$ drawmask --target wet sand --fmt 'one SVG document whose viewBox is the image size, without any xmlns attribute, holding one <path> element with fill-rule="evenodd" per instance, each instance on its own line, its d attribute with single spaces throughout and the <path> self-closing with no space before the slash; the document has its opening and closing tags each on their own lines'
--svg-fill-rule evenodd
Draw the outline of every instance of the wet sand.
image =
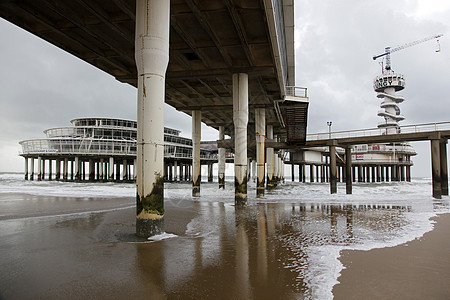
<svg viewBox="0 0 450 300">
<path fill-rule="evenodd" d="M 421 238 L 395 247 L 378 249 L 367 251 L 343 251 L 340 258 L 345 267 L 338 279 L 340 283 L 334 287 L 333 292 L 335 299 L 450 299 L 450 214 L 443 214 L 432 219 L 436 222 L 432 231 L 427 233 Z"/>
<path fill-rule="evenodd" d="M 168 196 L 165 203 L 165 231 L 178 237 L 151 242 L 135 236 L 135 198 L 87 198 L 38 196 L 18 193 L 0 194 L 0 299 L 249 299 L 301 299 L 313 296 L 308 284 L 317 290 L 322 281 L 313 282 L 316 278 L 305 278 L 306 270 L 312 274 L 319 271 L 311 257 L 310 246 L 316 251 L 322 245 L 348 245 L 359 241 L 363 238 L 381 236 L 404 226 L 409 208 L 405 206 L 320 204 L 306 203 L 251 202 L 243 209 L 234 206 L 232 202 L 198 201 L 189 197 Z M 412 261 L 426 271 L 445 274 L 437 281 L 429 275 L 436 285 L 436 291 L 443 294 L 443 278 L 448 282 L 448 239 L 443 241 L 450 225 L 450 217 L 446 215 L 438 218 L 438 225 L 430 235 L 441 234 L 437 249 L 447 255 L 447 264 L 437 265 L 434 257 L 442 257 L 443 253 L 429 255 L 428 249 L 419 252 L 417 262 L 413 255 L 403 253 L 412 246 L 404 247 L 399 255 L 407 258 L 406 267 Z M 336 299 L 368 299 L 376 293 L 362 289 L 362 294 L 353 293 L 353 286 L 370 283 L 371 288 L 383 286 L 383 277 L 388 277 L 383 270 L 380 276 L 372 275 L 365 279 L 356 274 L 357 283 L 342 281 L 343 292 Z M 349 277 L 355 270 L 364 271 L 372 258 L 363 258 L 358 268 L 355 259 L 341 279 Z M 328 264 L 330 259 L 324 251 L 322 263 Z M 435 293 L 425 299 L 440 299 Z M 362 253 L 352 252 L 347 257 L 355 257 Z M 393 298 L 402 299 L 390 293 Z M 442 265 L 447 269 L 441 271 Z M 322 299 L 316 295 L 314 299 Z"/>
<path fill-rule="evenodd" d="M 236 210 L 232 204 L 216 203 L 202 203 L 190 200 L 173 200 L 166 202 L 165 230 L 179 237 L 150 243 L 135 236 L 135 214 L 134 199 L 126 198 L 104 199 L 94 198 L 46 197 L 15 194 L 11 195 L 0 195 L 0 205 L 9 211 L 11 216 L 0 219 L 0 299 L 216 299 L 302 299 L 302 292 L 296 285 L 296 274 L 283 267 L 284 260 L 290 255 L 276 238 L 275 232 L 280 226 L 278 209 L 276 205 L 253 206 L 249 209 Z M 7 204 L 22 201 L 19 205 Z"/>
</svg>

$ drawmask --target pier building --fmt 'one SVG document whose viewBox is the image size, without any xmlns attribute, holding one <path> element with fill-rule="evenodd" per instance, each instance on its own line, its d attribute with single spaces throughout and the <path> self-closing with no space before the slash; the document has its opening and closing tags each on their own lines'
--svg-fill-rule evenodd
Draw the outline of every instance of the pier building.
<svg viewBox="0 0 450 300">
<path fill-rule="evenodd" d="M 72 126 L 44 129 L 45 138 L 20 141 L 22 148 L 21 154 L 25 159 L 25 179 L 34 180 L 32 179 L 42 180 L 47 179 L 80 181 L 84 180 L 95 181 L 134 181 L 136 174 L 137 136 L 137 121 L 114 118 L 78 118 L 71 121 Z M 169 181 L 192 180 L 192 151 L 193 147 L 191 138 L 182 137 L 179 130 L 164 127 L 164 179 Z M 217 161 L 217 148 L 212 147 L 200 147 L 201 164 L 208 165 L 211 172 L 207 177 L 212 177 L 212 164 Z M 34 162 L 37 161 L 37 169 Z"/>
</svg>

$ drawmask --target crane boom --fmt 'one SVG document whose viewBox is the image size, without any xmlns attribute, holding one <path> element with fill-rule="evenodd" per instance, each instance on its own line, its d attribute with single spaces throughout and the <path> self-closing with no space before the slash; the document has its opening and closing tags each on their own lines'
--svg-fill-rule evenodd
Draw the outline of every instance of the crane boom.
<svg viewBox="0 0 450 300">
<path fill-rule="evenodd" d="M 438 38 L 443 36 L 443 34 L 438 34 L 429 37 L 414 41 L 394 48 L 388 47 L 385 48 L 385 52 L 381 54 L 374 56 L 373 55 L 373 60 L 377 60 L 376 59 L 381 57 L 386 56 L 386 65 L 385 69 L 388 70 L 392 69 L 391 68 L 390 59 L 390 53 L 391 53 L 419 44 L 427 41 L 433 39 L 438 39 Z"/>
</svg>

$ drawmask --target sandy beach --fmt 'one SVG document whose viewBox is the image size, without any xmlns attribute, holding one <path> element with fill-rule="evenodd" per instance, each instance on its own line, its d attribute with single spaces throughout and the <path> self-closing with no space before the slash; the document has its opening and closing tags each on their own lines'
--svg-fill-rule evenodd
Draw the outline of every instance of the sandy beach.
<svg viewBox="0 0 450 300">
<path fill-rule="evenodd" d="M 404 184 L 361 185 L 354 196 L 342 194 L 324 197 L 328 191 L 328 185 L 285 184 L 261 201 L 250 199 L 247 208 L 234 207 L 232 181 L 225 191 L 219 191 L 216 184 L 202 184 L 202 198 L 192 198 L 189 194 L 191 184 L 167 184 L 165 207 L 165 238 L 152 242 L 135 236 L 135 185 L 103 183 L 102 184 L 47 182 L 23 182 L 21 175 L 17 180 L 10 177 L 0 180 L 0 258 L 0 299 L 220 299 L 333 299 L 332 289 L 341 266 L 337 258 L 342 249 L 394 245 L 421 235 L 431 228 L 428 219 L 434 211 L 447 212 L 449 206 L 448 199 L 437 202 L 429 199 L 427 181 Z M 334 291 L 337 299 L 448 299 L 449 265 L 449 213 L 435 218 L 437 228 L 418 240 L 397 247 L 368 251 L 342 251 L 342 261 L 346 267 Z M 372 201 L 373 191 L 378 191 L 377 202 Z M 254 184 L 250 194 L 256 194 Z"/>
<path fill-rule="evenodd" d="M 333 292 L 335 299 L 450 299 L 450 214 L 443 214 L 434 218 L 434 230 L 425 234 L 422 238 L 395 247 L 378 249 L 367 251 L 343 251 L 340 258 L 345 267 L 338 279 L 340 283 L 334 287 Z"/>
</svg>

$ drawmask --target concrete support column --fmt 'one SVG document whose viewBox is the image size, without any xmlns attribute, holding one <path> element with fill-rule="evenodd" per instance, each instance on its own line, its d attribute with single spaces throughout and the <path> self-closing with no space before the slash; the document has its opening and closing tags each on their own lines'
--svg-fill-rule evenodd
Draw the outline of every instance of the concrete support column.
<svg viewBox="0 0 450 300">
<path fill-rule="evenodd" d="M 41 180 L 45 180 L 45 160 L 43 157 L 41 163 L 42 164 L 41 171 Z"/>
<path fill-rule="evenodd" d="M 346 166 L 346 194 L 352 194 L 352 183 L 353 179 L 352 172 L 353 168 L 352 167 L 352 162 L 351 147 L 347 147 L 345 148 Z"/>
<path fill-rule="evenodd" d="M 407 182 L 411 182 L 411 166 L 407 165 L 409 166 L 406 166 L 406 180 Z M 442 170 L 442 167 L 441 168 Z M 447 184 L 448 186 L 448 183 Z"/>
<path fill-rule="evenodd" d="M 38 160 L 38 173 L 37 180 L 40 181 L 42 180 L 42 159 L 39 155 Z"/>
<path fill-rule="evenodd" d="M 381 182 L 381 167 L 382 166 L 378 165 L 376 167 L 376 180 L 377 182 Z"/>
<path fill-rule="evenodd" d="M 192 154 L 193 176 L 193 182 L 192 196 L 197 197 L 201 196 L 200 195 L 201 171 L 200 152 L 201 130 L 201 111 L 192 111 L 192 136 L 193 150 Z"/>
<path fill-rule="evenodd" d="M 137 161 L 138 160 L 134 159 L 133 164 L 133 180 L 136 181 L 137 172 L 136 169 L 137 165 Z"/>
<path fill-rule="evenodd" d="M 256 142 L 256 153 L 257 175 L 257 191 L 256 189 L 257 198 L 264 198 L 265 194 L 265 140 L 266 136 L 265 108 L 259 108 L 255 110 L 255 120 Z"/>
<path fill-rule="evenodd" d="M 279 161 L 278 153 L 274 153 L 274 168 L 273 185 L 275 187 L 277 187 L 279 180 L 278 175 L 278 171 L 279 165 L 278 167 Z"/>
<path fill-rule="evenodd" d="M 210 163 L 206 166 L 208 166 L 208 182 L 213 182 L 213 165 L 214 164 Z"/>
<path fill-rule="evenodd" d="M 138 125 L 137 136 L 137 206 L 136 233 L 140 236 L 147 237 L 163 232 L 164 202 L 163 192 L 164 188 L 163 174 L 164 158 L 164 113 L 165 91 L 165 74 L 167 69 L 169 57 L 170 2 L 165 0 L 136 0 L 135 57 L 138 76 L 138 104 L 137 121 Z"/>
<path fill-rule="evenodd" d="M 25 171 L 24 178 L 26 180 L 28 180 L 28 158 L 26 157 L 23 158 L 25 159 L 24 170 Z"/>
<path fill-rule="evenodd" d="M 448 176 L 447 155 L 447 140 L 443 140 L 445 141 L 440 141 L 440 157 L 441 177 L 441 185 L 442 195 L 449 195 L 448 180 Z M 408 172 L 410 167 L 408 166 L 406 170 L 407 174 L 407 178 L 409 177 L 410 179 L 410 172 Z"/>
<path fill-rule="evenodd" d="M 123 161 L 123 169 L 122 180 L 124 181 L 128 181 L 128 162 L 125 158 Z"/>
<path fill-rule="evenodd" d="M 371 176 L 372 182 L 376 182 L 376 167 L 374 166 L 369 167 L 371 168 Z"/>
<path fill-rule="evenodd" d="M 380 166 L 380 178 L 383 183 L 385 180 L 385 168 L 384 166 Z"/>
<path fill-rule="evenodd" d="M 75 181 L 80 181 L 81 177 L 80 168 L 80 161 L 78 156 L 77 157 L 76 155 L 74 164 L 75 168 L 74 171 L 75 169 L 74 175 L 75 173 Z"/>
<path fill-rule="evenodd" d="M 239 73 L 237 74 L 233 74 L 232 81 L 233 79 L 233 115 L 235 138 L 235 155 L 234 159 L 235 169 L 235 205 L 246 205 L 247 201 L 247 135 L 248 113 L 248 75 L 244 73 Z"/>
<path fill-rule="evenodd" d="M 52 159 L 49 159 L 48 162 L 48 168 L 49 166 L 48 173 L 48 180 L 51 181 L 52 179 Z"/>
<path fill-rule="evenodd" d="M 114 159 L 115 158 L 111 157 L 109 159 L 109 168 L 108 181 L 114 181 Z"/>
<path fill-rule="evenodd" d="M 330 145 L 332 146 L 329 146 L 330 160 L 330 190 L 331 194 L 333 194 L 337 193 L 337 179 L 336 156 L 336 150 L 334 145 Z"/>
<path fill-rule="evenodd" d="M 61 178 L 61 159 L 56 159 L 55 168 L 56 168 L 55 172 L 56 170 L 55 176 L 55 180 L 60 180 Z"/>
<path fill-rule="evenodd" d="M 30 180 L 33 181 L 34 179 L 34 159 L 32 156 L 30 159 Z"/>
<path fill-rule="evenodd" d="M 314 181 L 314 165 L 310 164 L 309 167 L 310 165 L 310 182 L 313 183 Z"/>
<path fill-rule="evenodd" d="M 386 182 L 389 182 L 390 178 L 389 180 L 390 177 L 389 176 L 389 166 L 386 166 L 386 170 L 385 177 Z M 392 181 L 392 178 L 391 179 Z"/>
<path fill-rule="evenodd" d="M 173 179 L 176 183 L 177 182 L 179 178 L 178 175 L 178 161 L 175 160 L 174 163 Z"/>
<path fill-rule="evenodd" d="M 67 181 L 68 179 L 68 158 L 65 158 L 63 164 L 63 181 Z"/>
<path fill-rule="evenodd" d="M 437 199 L 441 199 L 442 197 L 441 173 L 441 164 L 440 159 L 441 161 L 440 150 L 440 143 L 439 139 L 435 139 L 431 140 L 431 157 L 432 179 L 432 193 L 433 197 Z"/>
<path fill-rule="evenodd" d="M 273 179 L 274 173 L 274 149 L 272 148 L 267 148 L 266 154 L 267 164 L 267 188 L 269 191 L 273 190 L 274 186 L 273 184 L 274 178 Z M 273 126 L 271 125 L 267 125 L 267 139 L 272 140 L 273 138 Z"/>
<path fill-rule="evenodd" d="M 98 162 L 98 166 L 99 172 L 98 177 L 100 181 L 103 181 L 104 177 L 103 179 L 104 173 L 104 168 L 103 166 L 104 162 L 103 158 Z"/>
<path fill-rule="evenodd" d="M 91 160 L 90 158 L 89 163 L 89 181 L 91 181 L 91 182 L 95 180 L 95 164 L 92 158 Z"/>
<path fill-rule="evenodd" d="M 116 170 L 115 175 L 116 175 L 115 179 L 116 181 L 120 181 L 121 177 L 120 178 L 121 173 L 120 170 L 121 170 L 120 166 L 121 168 L 120 162 L 118 162 L 115 164 Z"/>
<path fill-rule="evenodd" d="M 218 177 L 219 189 L 224 189 L 225 187 L 225 161 L 226 163 L 225 154 L 225 148 L 219 148 L 218 151 Z M 219 126 L 219 140 L 224 140 L 225 138 L 224 130 L 224 126 Z"/>
</svg>

